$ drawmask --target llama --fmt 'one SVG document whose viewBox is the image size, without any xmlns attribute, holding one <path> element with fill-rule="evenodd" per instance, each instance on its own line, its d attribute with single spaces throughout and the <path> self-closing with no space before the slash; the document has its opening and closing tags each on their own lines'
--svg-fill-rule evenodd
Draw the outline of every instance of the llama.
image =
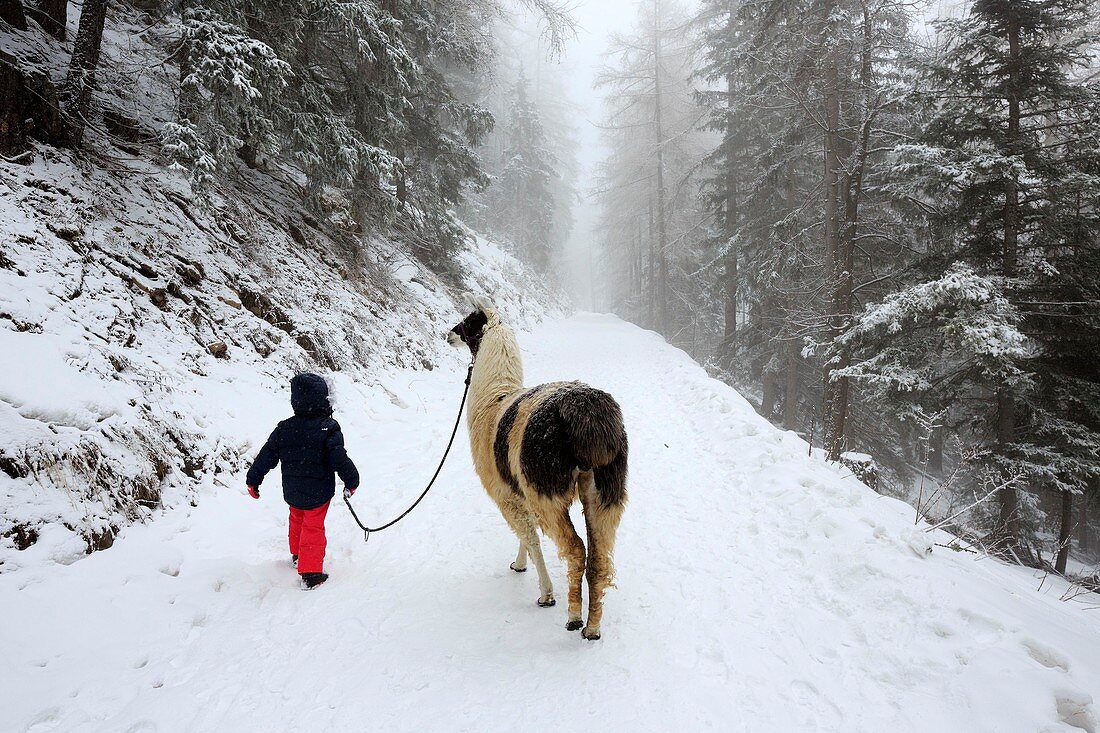
<svg viewBox="0 0 1100 733">
<path fill-rule="evenodd" d="M 448 342 L 457 347 L 467 344 L 473 359 L 467 420 L 474 467 L 484 487 L 519 540 L 518 554 L 510 567 L 517 572 L 525 572 L 528 558 L 534 561 L 540 585 L 539 607 L 553 606 L 556 602 L 536 529 L 540 528 L 554 541 L 567 564 L 569 585 L 567 631 L 582 628 L 582 576 L 587 577 L 590 609 L 581 635 L 590 640 L 599 639 L 604 593 L 613 580 L 612 554 L 616 532 L 626 502 L 627 440 L 620 407 L 610 395 L 579 382 L 556 382 L 525 389 L 519 346 L 512 330 L 502 322 L 492 305 L 481 299 L 471 302 L 475 310 L 447 334 Z M 569 508 L 578 496 L 582 505 L 588 540 L 587 551 L 570 518 Z"/>
</svg>

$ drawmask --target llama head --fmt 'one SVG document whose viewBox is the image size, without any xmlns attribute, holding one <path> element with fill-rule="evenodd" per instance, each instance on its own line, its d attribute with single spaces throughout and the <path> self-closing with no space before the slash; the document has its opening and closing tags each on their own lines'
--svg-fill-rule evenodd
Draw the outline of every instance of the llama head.
<svg viewBox="0 0 1100 733">
<path fill-rule="evenodd" d="M 467 295 L 463 298 L 472 311 L 468 316 L 450 330 L 446 335 L 448 342 L 453 346 L 461 348 L 462 344 L 468 345 L 473 357 L 477 354 L 485 329 L 499 323 L 499 317 L 495 309 L 486 298 Z"/>
</svg>

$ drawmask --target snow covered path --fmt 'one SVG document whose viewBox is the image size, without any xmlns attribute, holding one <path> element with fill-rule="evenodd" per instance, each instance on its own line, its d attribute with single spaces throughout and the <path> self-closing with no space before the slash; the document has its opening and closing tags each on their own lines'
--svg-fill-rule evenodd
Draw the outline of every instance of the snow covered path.
<svg viewBox="0 0 1100 733">
<path fill-rule="evenodd" d="M 285 549 L 285 510 L 275 476 L 256 503 L 237 484 L 211 491 L 196 508 L 181 508 L 122 534 L 113 548 L 67 566 L 41 562 L 0 575 L 0 729 L 21 731 L 470 730 L 997 731 L 1098 731 L 1100 680 L 1100 612 L 1058 599 L 1065 585 L 1048 579 L 1041 590 L 1031 573 L 940 548 L 923 560 L 912 548 L 913 510 L 806 456 L 806 444 L 759 419 L 743 399 L 654 335 L 607 316 L 581 315 L 521 334 L 529 383 L 577 377 L 611 392 L 623 405 L 631 444 L 631 497 L 617 545 L 618 588 L 608 595 L 602 641 L 588 642 L 564 630 L 566 608 L 538 609 L 536 577 L 508 570 L 517 545 L 475 479 L 463 430 L 437 487 L 405 522 L 365 543 L 342 505 L 329 514 L 329 584 L 311 594 L 300 592 Z M 355 502 L 365 521 L 386 520 L 416 495 L 443 449 L 460 393 L 462 369 L 456 357 L 453 369 L 389 374 L 385 391 L 370 385 L 344 389 L 337 414 L 365 479 Z M 286 395 L 273 395 L 255 418 L 257 446 Z M 555 556 L 550 567 L 559 596 L 564 598 L 564 568 Z"/>
</svg>

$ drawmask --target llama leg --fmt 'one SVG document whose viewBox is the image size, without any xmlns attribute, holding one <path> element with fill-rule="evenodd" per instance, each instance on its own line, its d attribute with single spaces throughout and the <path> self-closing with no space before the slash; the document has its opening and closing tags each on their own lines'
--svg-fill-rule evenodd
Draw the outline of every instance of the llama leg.
<svg viewBox="0 0 1100 733">
<path fill-rule="evenodd" d="M 532 560 L 534 561 L 539 578 L 540 588 L 540 596 L 537 603 L 540 607 L 550 607 L 556 605 L 552 584 L 545 563 L 540 541 L 532 518 L 530 525 L 531 531 L 530 539 L 523 541 Z"/>
<path fill-rule="evenodd" d="M 528 555 L 524 542 L 520 540 L 518 552 L 515 561 L 510 566 L 511 569 L 516 572 L 525 572 L 527 568 L 526 566 Z"/>
<path fill-rule="evenodd" d="M 567 562 L 568 572 L 568 620 L 565 629 L 572 631 L 581 628 L 582 592 L 582 584 L 586 563 L 584 543 L 577 533 L 569 515 L 569 503 L 573 500 L 571 496 L 562 500 L 555 501 L 544 507 L 542 513 L 545 518 L 542 523 L 547 533 L 555 543 L 559 551 L 559 556 Z"/>
<path fill-rule="evenodd" d="M 582 632 L 583 637 L 590 640 L 599 639 L 603 608 L 603 597 L 614 576 L 612 556 L 616 532 L 624 507 L 622 503 L 603 503 L 595 486 L 591 481 L 579 488 L 584 511 L 588 541 L 588 553 L 586 573 L 589 589 L 589 609 L 587 623 Z"/>
<path fill-rule="evenodd" d="M 503 515 L 509 525 L 519 538 L 522 550 L 534 561 L 539 580 L 540 590 L 540 596 L 537 602 L 539 606 L 546 607 L 555 605 L 553 590 L 549 574 L 546 568 L 537 531 L 535 518 L 522 503 L 510 503 L 499 505 Z"/>
</svg>

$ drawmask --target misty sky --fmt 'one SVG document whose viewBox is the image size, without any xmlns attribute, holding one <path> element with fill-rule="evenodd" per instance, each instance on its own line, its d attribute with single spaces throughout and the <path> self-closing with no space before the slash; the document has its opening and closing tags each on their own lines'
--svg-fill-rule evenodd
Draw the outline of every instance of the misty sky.
<svg viewBox="0 0 1100 733">
<path fill-rule="evenodd" d="M 602 94 L 593 87 L 598 70 L 606 61 L 605 56 L 612 33 L 628 33 L 637 18 L 638 0 L 578 0 L 573 13 L 578 25 L 577 36 L 568 45 L 565 57 L 555 70 L 563 75 L 569 95 L 577 110 L 576 126 L 580 145 L 578 156 L 581 166 L 580 189 L 581 200 L 576 211 L 576 225 L 566 253 L 568 287 L 580 308 L 591 308 L 590 254 L 595 243 L 595 222 L 598 212 L 591 194 L 595 181 L 595 169 L 605 156 L 597 124 L 603 119 Z"/>
<path fill-rule="evenodd" d="M 579 145 L 578 158 L 582 169 L 579 185 L 581 199 L 575 212 L 576 224 L 566 252 L 567 289 L 575 298 L 579 308 L 593 308 L 590 255 L 595 244 L 595 225 L 598 212 L 592 193 L 595 183 L 595 169 L 605 156 L 597 126 L 603 118 L 602 93 L 593 87 L 598 70 L 607 62 L 605 55 L 613 33 L 628 34 L 636 20 L 639 3 L 652 0 L 575 0 L 573 15 L 577 22 L 577 36 L 569 42 L 564 59 L 558 62 L 546 62 L 538 72 L 560 75 L 576 110 L 575 124 Z M 966 0 L 914 0 L 919 5 L 924 3 L 928 17 L 940 17 L 957 13 Z M 697 7 L 697 0 L 680 0 L 690 9 Z M 597 294 L 596 305 L 600 305 Z"/>
</svg>

